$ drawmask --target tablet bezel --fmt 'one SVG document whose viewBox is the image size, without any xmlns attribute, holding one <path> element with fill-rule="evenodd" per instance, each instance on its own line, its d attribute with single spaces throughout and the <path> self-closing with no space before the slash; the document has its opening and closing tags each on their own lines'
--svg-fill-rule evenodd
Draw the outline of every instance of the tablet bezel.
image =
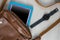
<svg viewBox="0 0 60 40">
<path fill-rule="evenodd" d="M 20 7 L 30 10 L 27 20 L 26 25 L 29 26 L 30 26 L 31 16 L 32 18 L 33 7 L 31 6 L 20 3 L 11 1 L 9 4 L 8 9 L 9 10 L 11 11 L 12 6 L 15 5 L 19 7 Z"/>
</svg>

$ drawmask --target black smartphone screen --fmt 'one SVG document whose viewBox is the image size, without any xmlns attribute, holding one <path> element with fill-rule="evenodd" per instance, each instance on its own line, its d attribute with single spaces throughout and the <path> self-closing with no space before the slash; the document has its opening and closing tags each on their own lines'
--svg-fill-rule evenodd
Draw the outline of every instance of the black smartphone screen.
<svg viewBox="0 0 60 40">
<path fill-rule="evenodd" d="M 28 17 L 29 16 L 29 12 L 30 10 L 25 8 L 19 7 L 15 5 L 13 5 L 11 9 L 11 11 L 12 11 L 23 21 L 26 25 Z"/>
</svg>

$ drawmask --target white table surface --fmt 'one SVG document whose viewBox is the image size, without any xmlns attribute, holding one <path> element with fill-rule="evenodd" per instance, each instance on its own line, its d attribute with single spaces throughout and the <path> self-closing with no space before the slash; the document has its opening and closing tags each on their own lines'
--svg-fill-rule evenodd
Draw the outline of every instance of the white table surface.
<svg viewBox="0 0 60 40">
<path fill-rule="evenodd" d="M 56 8 L 58 8 L 59 10 L 57 13 L 50 17 L 51 18 L 47 21 L 45 21 L 41 23 L 32 29 L 30 29 L 30 30 L 32 34 L 33 39 L 34 38 L 40 34 L 41 32 L 47 28 L 52 24 L 58 19 L 60 18 L 60 5 L 59 3 L 54 5 L 47 8 L 45 8 L 39 5 L 34 1 L 36 0 L 12 0 L 14 1 L 22 3 L 33 6 L 34 10 L 33 11 L 33 15 L 32 16 L 30 25 L 34 23 L 34 22 L 38 20 L 46 13 L 48 13 Z M 43 36 L 42 35 L 42 40 L 60 40 L 60 24 L 59 24 L 51 30 Z"/>
</svg>

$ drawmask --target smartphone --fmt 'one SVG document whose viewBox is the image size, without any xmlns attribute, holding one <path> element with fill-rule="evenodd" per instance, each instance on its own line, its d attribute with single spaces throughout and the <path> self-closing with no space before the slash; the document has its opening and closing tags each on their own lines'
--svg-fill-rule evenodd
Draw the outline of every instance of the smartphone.
<svg viewBox="0 0 60 40">
<path fill-rule="evenodd" d="M 11 1 L 9 4 L 8 9 L 9 10 L 15 13 L 27 26 L 30 26 L 31 16 L 32 18 L 33 7 L 31 6 L 20 3 L 15 2 Z"/>
</svg>

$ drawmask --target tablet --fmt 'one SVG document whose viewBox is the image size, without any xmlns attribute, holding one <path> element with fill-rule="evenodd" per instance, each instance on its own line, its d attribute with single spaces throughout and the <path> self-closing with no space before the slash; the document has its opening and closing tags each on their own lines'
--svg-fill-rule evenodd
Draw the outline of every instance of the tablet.
<svg viewBox="0 0 60 40">
<path fill-rule="evenodd" d="M 30 26 L 30 22 L 33 10 L 33 8 L 34 7 L 30 6 L 24 4 L 11 1 L 9 4 L 8 9 L 9 10 L 14 12 L 27 26 Z"/>
</svg>

